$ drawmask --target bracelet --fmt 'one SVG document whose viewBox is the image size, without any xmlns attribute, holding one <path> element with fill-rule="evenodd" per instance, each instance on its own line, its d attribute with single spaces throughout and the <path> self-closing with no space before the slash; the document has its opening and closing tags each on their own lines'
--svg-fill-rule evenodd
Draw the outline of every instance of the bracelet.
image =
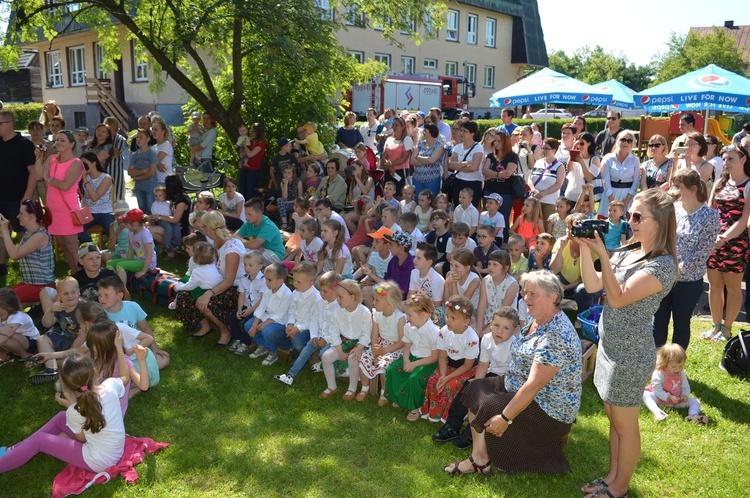
<svg viewBox="0 0 750 498">
<path fill-rule="evenodd" d="M 503 420 L 509 425 L 511 425 L 513 422 L 514 421 L 510 419 L 504 415 L 505 414 L 501 412 L 500 415 Z"/>
</svg>

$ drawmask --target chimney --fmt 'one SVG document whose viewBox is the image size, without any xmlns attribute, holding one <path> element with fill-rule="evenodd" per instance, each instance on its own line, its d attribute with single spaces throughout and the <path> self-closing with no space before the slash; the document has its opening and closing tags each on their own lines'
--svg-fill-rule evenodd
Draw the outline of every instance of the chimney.
<svg viewBox="0 0 750 498">
<path fill-rule="evenodd" d="M 733 20 L 729 20 L 724 22 L 724 28 L 728 29 L 729 30 L 738 30 L 739 28 L 740 27 L 734 26 L 734 22 Z"/>
</svg>

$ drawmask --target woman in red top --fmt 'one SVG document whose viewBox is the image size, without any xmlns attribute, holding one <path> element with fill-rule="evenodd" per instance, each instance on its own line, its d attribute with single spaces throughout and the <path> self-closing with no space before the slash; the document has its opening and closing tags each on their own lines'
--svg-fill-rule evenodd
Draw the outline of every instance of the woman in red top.
<svg viewBox="0 0 750 498">
<path fill-rule="evenodd" d="M 240 154 L 242 161 L 242 167 L 240 168 L 238 189 L 245 199 L 250 199 L 257 196 L 257 187 L 262 174 L 261 170 L 262 160 L 265 154 L 267 146 L 264 126 L 259 123 L 254 123 L 251 128 L 251 139 L 249 144 L 245 141 L 241 147 Z"/>
</svg>

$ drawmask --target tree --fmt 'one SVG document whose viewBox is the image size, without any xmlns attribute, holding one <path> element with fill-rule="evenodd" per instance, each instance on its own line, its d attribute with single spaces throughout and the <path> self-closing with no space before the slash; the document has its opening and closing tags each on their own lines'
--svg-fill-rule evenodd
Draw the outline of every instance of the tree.
<svg viewBox="0 0 750 498">
<path fill-rule="evenodd" d="M 710 64 L 714 64 L 728 70 L 742 75 L 746 74 L 745 63 L 737 47 L 735 39 L 727 35 L 723 28 L 716 27 L 712 34 L 700 35 L 690 31 L 685 37 L 672 32 L 667 53 L 656 57 L 655 64 L 657 68 L 657 76 L 654 84 L 662 83 L 687 73 L 704 67 Z"/>
<path fill-rule="evenodd" d="M 586 46 L 575 51 L 571 57 L 561 51 L 556 51 L 549 55 L 550 68 L 589 84 L 593 84 L 613 79 L 617 80 L 636 91 L 642 90 L 648 87 L 653 76 L 653 65 L 637 66 L 631 62 L 623 55 L 617 55 L 605 52 L 601 45 L 593 48 Z"/>
<path fill-rule="evenodd" d="M 342 97 L 353 81 L 365 81 L 382 72 L 385 68 L 377 63 L 358 64 L 337 42 L 334 31 L 344 26 L 345 16 L 333 16 L 330 12 L 317 7 L 313 0 L 289 0 L 282 2 L 263 0 L 94 0 L 78 2 L 67 0 L 12 0 L 13 13 L 0 55 L 6 61 L 12 61 L 20 43 L 37 40 L 40 32 L 48 39 L 53 39 L 74 23 L 89 26 L 97 33 L 105 53 L 104 68 L 112 70 L 122 42 L 118 24 L 124 28 L 128 39 L 135 41 L 138 49 L 147 59 L 156 77 L 151 88 L 156 91 L 163 85 L 162 72 L 185 90 L 195 104 L 213 116 L 233 141 L 237 136 L 237 128 L 244 122 L 263 121 L 270 135 L 279 137 L 287 133 L 302 119 L 328 124 L 338 110 Z M 429 24 L 439 29 L 445 18 L 445 5 L 413 0 L 362 0 L 356 4 L 369 22 L 382 27 L 383 36 L 395 42 L 395 33 L 407 30 L 418 44 L 423 37 L 415 27 Z M 331 2 L 332 7 L 355 5 L 353 0 L 344 0 L 343 4 Z"/>
</svg>

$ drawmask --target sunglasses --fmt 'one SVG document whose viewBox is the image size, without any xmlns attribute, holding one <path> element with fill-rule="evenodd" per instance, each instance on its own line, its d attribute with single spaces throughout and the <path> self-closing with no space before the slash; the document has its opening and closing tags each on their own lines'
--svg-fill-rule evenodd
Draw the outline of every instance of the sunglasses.
<svg viewBox="0 0 750 498">
<path fill-rule="evenodd" d="M 629 138 L 622 138 L 618 141 L 622 142 L 627 143 L 633 143 L 633 139 Z"/>
<path fill-rule="evenodd" d="M 612 120 L 616 120 L 620 118 L 614 117 L 607 117 L 606 120 L 608 121 Z"/>
<path fill-rule="evenodd" d="M 632 212 L 630 218 L 630 222 L 639 224 L 641 223 L 643 219 L 650 218 L 654 218 L 651 216 L 642 215 L 642 214 L 638 212 Z"/>
<path fill-rule="evenodd" d="M 660 143 L 651 143 L 647 145 L 649 146 L 647 147 L 652 148 L 657 148 L 663 145 Z"/>
</svg>

